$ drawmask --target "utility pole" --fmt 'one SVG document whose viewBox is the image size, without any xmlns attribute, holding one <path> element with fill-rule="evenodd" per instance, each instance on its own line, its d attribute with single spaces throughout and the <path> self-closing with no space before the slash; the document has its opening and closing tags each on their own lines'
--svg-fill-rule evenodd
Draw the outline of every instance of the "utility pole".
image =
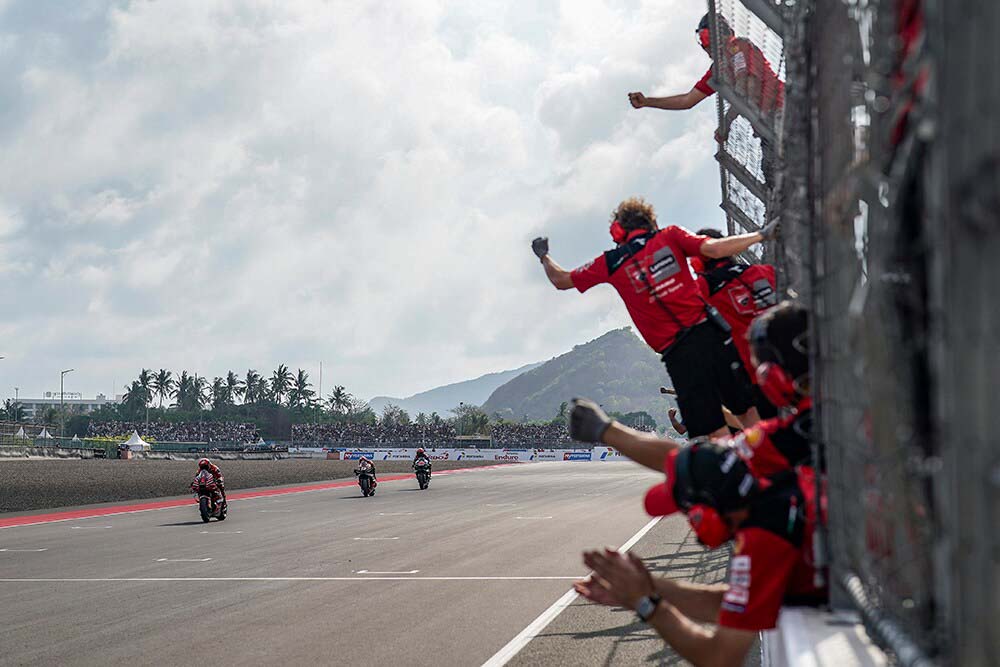
<svg viewBox="0 0 1000 667">
<path fill-rule="evenodd" d="M 71 368 L 61 371 L 60 376 L 60 437 L 65 437 L 64 428 L 65 424 L 64 401 L 64 379 L 65 375 L 76 370 Z"/>
</svg>

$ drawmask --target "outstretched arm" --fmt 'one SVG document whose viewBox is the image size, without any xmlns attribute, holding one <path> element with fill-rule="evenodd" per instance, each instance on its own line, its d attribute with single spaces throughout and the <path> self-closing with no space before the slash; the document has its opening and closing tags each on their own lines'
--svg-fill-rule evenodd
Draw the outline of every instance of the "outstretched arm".
<svg viewBox="0 0 1000 667">
<path fill-rule="evenodd" d="M 574 286 L 570 272 L 562 268 L 549 254 L 548 237 L 538 237 L 532 241 L 532 250 L 541 262 L 549 280 L 558 290 L 566 290 L 570 289 Z"/>
<path fill-rule="evenodd" d="M 567 290 L 573 288 L 573 284 L 570 272 L 564 269 L 549 255 L 545 255 L 541 261 L 548 279 L 558 290 Z"/>
<path fill-rule="evenodd" d="M 646 97 L 642 92 L 635 92 L 629 93 L 629 100 L 633 107 L 637 109 L 644 108 L 655 108 L 665 110 L 684 110 L 691 109 L 707 97 L 704 93 L 696 88 L 692 88 L 688 93 L 664 97 Z"/>
<path fill-rule="evenodd" d="M 572 399 L 571 404 L 569 431 L 574 439 L 586 442 L 600 442 L 615 448 L 621 453 L 635 462 L 658 472 L 662 472 L 666 455 L 671 451 L 680 447 L 679 443 L 667 438 L 659 438 L 655 434 L 638 431 L 613 420 L 595 403 L 587 399 Z"/>
<path fill-rule="evenodd" d="M 584 553 L 584 563 L 594 571 L 586 580 L 576 582 L 574 586 L 577 592 L 593 602 L 636 610 L 642 596 L 657 592 L 663 598 L 648 622 L 679 655 L 697 666 L 740 667 L 756 638 L 756 633 L 723 627 L 711 629 L 699 625 L 698 620 L 683 613 L 661 589 L 664 580 L 652 578 L 648 570 L 639 558 L 632 553 L 622 554 L 610 549 Z M 707 600 L 716 600 L 715 616 L 704 620 L 716 621 L 722 594 L 706 590 L 699 594 Z"/>
<path fill-rule="evenodd" d="M 777 222 L 776 221 L 767 225 L 758 232 L 754 232 L 717 238 L 709 238 L 700 245 L 700 253 L 707 258 L 719 259 L 736 255 L 746 250 L 755 244 L 771 239 L 776 232 Z"/>
</svg>

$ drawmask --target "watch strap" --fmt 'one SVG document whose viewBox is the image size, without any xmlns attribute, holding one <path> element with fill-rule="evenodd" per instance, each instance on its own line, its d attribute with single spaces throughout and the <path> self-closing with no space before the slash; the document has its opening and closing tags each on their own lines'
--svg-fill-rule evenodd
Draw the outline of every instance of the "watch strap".
<svg viewBox="0 0 1000 667">
<path fill-rule="evenodd" d="M 658 594 L 652 594 L 654 595 L 641 597 L 636 608 L 637 617 L 644 622 L 648 622 L 655 612 L 659 605 L 662 599 Z"/>
</svg>

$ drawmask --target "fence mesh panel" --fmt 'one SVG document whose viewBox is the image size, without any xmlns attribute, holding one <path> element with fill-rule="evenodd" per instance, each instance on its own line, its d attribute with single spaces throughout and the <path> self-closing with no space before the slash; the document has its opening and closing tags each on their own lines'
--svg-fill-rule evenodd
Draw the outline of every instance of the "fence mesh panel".
<svg viewBox="0 0 1000 667">
<path fill-rule="evenodd" d="M 739 0 L 714 0 L 708 3 L 712 38 L 710 50 L 714 61 L 712 85 L 719 93 L 717 101 L 720 125 L 718 132 L 719 145 L 717 154 L 722 178 L 723 209 L 726 213 L 729 233 L 759 230 L 765 223 L 778 167 L 778 136 L 784 102 L 784 46 L 781 38 Z M 746 257 L 750 262 L 764 259 L 759 252 Z"/>
</svg>

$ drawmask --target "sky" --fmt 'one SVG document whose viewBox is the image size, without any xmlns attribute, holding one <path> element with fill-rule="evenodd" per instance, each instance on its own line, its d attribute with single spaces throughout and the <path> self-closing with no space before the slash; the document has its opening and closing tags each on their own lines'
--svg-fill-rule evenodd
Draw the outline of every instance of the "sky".
<svg viewBox="0 0 1000 667">
<path fill-rule="evenodd" d="M 0 351 L 0 397 L 32 397 L 59 389 L 59 371 L 70 368 L 65 391 L 117 394 L 142 368 L 184 370 L 208 377 L 254 368 L 267 376 L 280 363 L 306 370 L 317 386 L 322 361 L 324 395 L 337 383 L 363 399 L 380 394 L 403 396 L 432 387 L 551 358 L 629 321 L 611 287 L 580 294 L 553 290 L 529 247 L 533 236 L 548 235 L 553 258 L 570 269 L 611 246 L 607 230 L 610 212 L 623 197 L 642 195 L 655 205 L 661 224 L 722 227 L 718 170 L 713 156 L 714 98 L 688 113 L 630 109 L 627 92 L 686 93 L 710 64 L 693 37 L 704 4 L 687 0 L 574 0 L 524 3 L 489 0 L 172 0 L 168 2 L 0 0 Z"/>
</svg>

